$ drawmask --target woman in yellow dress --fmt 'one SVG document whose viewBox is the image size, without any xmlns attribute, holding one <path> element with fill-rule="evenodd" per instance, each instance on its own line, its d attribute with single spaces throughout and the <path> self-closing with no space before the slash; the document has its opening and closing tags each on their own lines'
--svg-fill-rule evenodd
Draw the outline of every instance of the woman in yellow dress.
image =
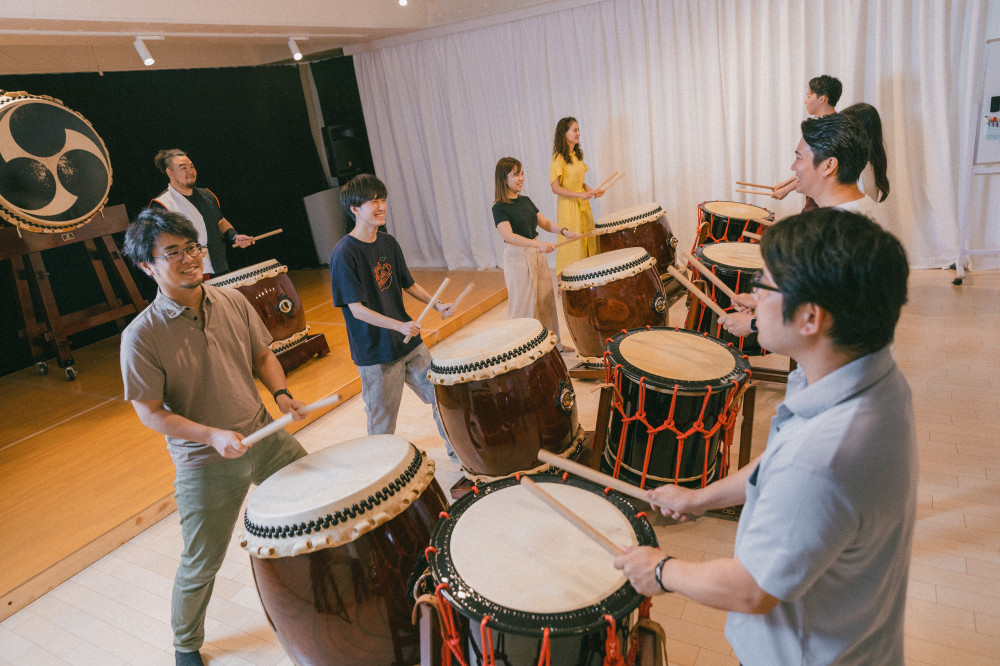
<svg viewBox="0 0 1000 666">
<path fill-rule="evenodd" d="M 604 190 L 593 190 L 584 183 L 587 167 L 583 160 L 583 153 L 579 143 L 580 135 L 579 124 L 575 118 L 567 117 L 558 121 L 555 132 L 552 162 L 550 166 L 550 179 L 552 191 L 557 195 L 557 224 L 579 234 L 583 234 L 593 231 L 595 225 L 589 199 L 604 195 Z M 592 237 L 557 248 L 557 273 L 569 264 L 597 253 L 597 238 Z"/>
</svg>

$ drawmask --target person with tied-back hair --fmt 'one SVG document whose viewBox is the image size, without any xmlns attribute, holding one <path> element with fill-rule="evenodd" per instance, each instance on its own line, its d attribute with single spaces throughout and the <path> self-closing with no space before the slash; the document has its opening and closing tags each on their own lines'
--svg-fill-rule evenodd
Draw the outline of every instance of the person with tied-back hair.
<svg viewBox="0 0 1000 666">
<path fill-rule="evenodd" d="M 251 236 L 237 233 L 230 222 L 223 216 L 218 198 L 210 189 L 196 187 L 197 172 L 191 160 L 184 151 L 177 149 L 159 150 L 154 159 L 155 167 L 168 178 L 167 188 L 150 202 L 150 208 L 182 213 L 197 229 L 199 243 L 207 248 L 207 254 L 204 260 L 204 273 L 209 276 L 228 273 L 227 246 L 236 245 L 244 249 L 253 244 L 254 240 Z"/>
<path fill-rule="evenodd" d="M 559 327 L 551 274 L 545 255 L 556 249 L 556 244 L 538 239 L 537 227 L 570 239 L 577 237 L 578 233 L 558 226 L 543 215 L 528 197 L 520 194 L 523 187 L 525 175 L 520 160 L 505 156 L 498 161 L 495 171 L 495 198 L 492 208 L 494 222 L 505 243 L 503 262 L 504 274 L 508 292 L 508 318 L 535 318 L 559 337 Z M 570 347 L 559 342 L 559 351 L 575 351 Z"/>
<path fill-rule="evenodd" d="M 842 114 L 851 116 L 859 120 L 865 129 L 869 142 L 868 162 L 861 174 L 858 187 L 876 202 L 883 202 L 888 197 L 890 189 L 889 181 L 887 177 L 887 159 L 884 142 L 882 125 L 879 113 L 874 106 L 862 102 L 850 106 L 842 110 Z"/>
<path fill-rule="evenodd" d="M 591 198 L 604 196 L 604 189 L 592 190 L 585 182 L 587 166 L 583 161 L 583 152 L 580 145 L 580 131 L 578 121 L 572 117 L 566 117 L 559 120 L 556 127 L 549 179 L 553 193 L 557 195 L 557 223 L 559 227 L 580 234 L 585 234 L 594 230 L 594 222 L 590 202 Z M 557 248 L 557 273 L 569 264 L 597 253 L 597 240 L 593 237 Z"/>
<path fill-rule="evenodd" d="M 289 393 L 283 369 L 269 346 L 273 339 L 249 301 L 238 291 L 203 284 L 202 259 L 205 250 L 192 223 L 179 213 L 146 208 L 127 229 L 122 253 L 158 284 L 157 298 L 122 331 L 120 357 L 125 399 L 130 401 L 143 424 L 166 436 L 168 450 L 176 468 L 175 495 L 184 546 L 173 587 L 171 620 L 174 634 L 175 662 L 181 666 L 203 665 L 200 651 L 205 639 L 205 617 L 217 573 L 223 563 L 241 506 L 251 484 L 260 484 L 273 473 L 307 454 L 295 438 L 282 429 L 248 447 L 243 438 L 273 421 L 262 402 L 253 373 L 271 393 L 279 410 L 302 420 L 304 404 Z"/>
<path fill-rule="evenodd" d="M 669 484 L 647 492 L 651 506 L 681 523 L 717 508 L 743 504 L 732 556 L 697 562 L 671 557 L 655 547 L 633 547 L 614 561 L 641 595 L 654 595 L 674 591 L 705 605 L 728 611 L 725 633 L 739 661 L 749 666 L 783 664 L 904 664 L 904 623 L 908 576 L 916 517 L 918 462 L 914 413 L 909 385 L 893 359 L 891 343 L 907 294 L 908 262 L 900 241 L 868 218 L 844 210 L 821 208 L 781 220 L 761 236 L 762 271 L 752 282 L 761 346 L 794 358 L 799 367 L 789 374 L 785 399 L 775 409 L 764 454 L 729 476 L 697 490 Z"/>
</svg>

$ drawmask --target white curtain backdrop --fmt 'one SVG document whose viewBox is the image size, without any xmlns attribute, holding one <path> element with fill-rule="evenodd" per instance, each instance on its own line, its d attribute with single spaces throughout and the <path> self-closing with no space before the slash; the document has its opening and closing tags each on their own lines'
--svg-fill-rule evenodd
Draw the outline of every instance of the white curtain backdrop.
<svg viewBox="0 0 1000 666">
<path fill-rule="evenodd" d="M 892 193 L 883 205 L 890 229 L 903 240 L 914 268 L 951 265 L 958 253 L 959 175 L 971 161 L 971 138 L 990 8 L 988 0 L 608 0 L 583 4 L 557 3 L 550 13 L 514 16 L 505 22 L 430 32 L 423 38 L 381 42 L 353 55 L 376 169 L 389 189 L 389 231 L 398 238 L 411 265 L 486 268 L 501 265 L 502 242 L 492 223 L 493 171 L 498 158 L 511 155 L 524 162 L 527 177 L 524 192 L 553 220 L 556 204 L 548 180 L 555 121 L 568 114 L 579 119 L 589 185 L 594 186 L 617 168 L 627 175 L 595 204 L 595 217 L 650 200 L 660 202 L 683 249 L 692 244 L 698 203 L 715 199 L 745 201 L 770 208 L 780 218 L 802 209 L 803 197 L 794 193 L 781 202 L 733 192 L 735 180 L 772 184 L 789 177 L 810 77 L 831 73 L 845 84 L 838 109 L 862 100 L 875 105 L 883 119 Z M 981 178 L 972 185 L 972 246 L 1000 242 L 1000 235 L 983 221 L 1000 190 Z"/>
</svg>

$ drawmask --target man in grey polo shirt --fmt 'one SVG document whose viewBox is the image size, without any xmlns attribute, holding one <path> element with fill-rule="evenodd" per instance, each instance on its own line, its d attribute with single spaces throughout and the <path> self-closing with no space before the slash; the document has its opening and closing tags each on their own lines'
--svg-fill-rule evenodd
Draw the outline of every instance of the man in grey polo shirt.
<svg viewBox="0 0 1000 666">
<path fill-rule="evenodd" d="M 121 363 L 126 399 L 131 401 L 142 423 L 166 436 L 168 450 L 176 467 L 175 494 L 185 544 L 173 589 L 172 616 L 176 664 L 201 666 L 205 615 L 216 575 L 222 563 L 244 498 L 251 483 L 256 484 L 306 453 L 284 429 L 248 447 L 242 439 L 272 421 L 260 398 L 253 371 L 272 394 L 280 411 L 301 420 L 303 404 L 289 394 L 281 365 L 269 348 L 271 336 L 246 298 L 237 291 L 203 285 L 202 260 L 203 250 L 194 227 L 182 214 L 146 209 L 127 230 L 123 253 L 158 283 L 158 296 L 121 334 Z"/>
<path fill-rule="evenodd" d="M 898 240 L 866 217 L 836 209 L 817 209 L 781 221 L 763 234 L 761 248 L 766 268 L 753 284 L 760 345 L 796 359 L 799 368 L 789 375 L 786 399 L 777 406 L 764 455 L 725 479 L 696 490 L 667 485 L 648 492 L 652 505 L 681 522 L 709 510 L 743 503 L 733 557 L 696 562 L 677 560 L 652 547 L 633 548 L 615 561 L 639 592 L 650 595 L 674 590 L 700 603 L 729 611 L 725 633 L 742 664 L 902 664 L 904 608 L 916 509 L 917 457 L 910 387 L 892 359 L 890 346 L 901 309 L 906 300 L 907 260 Z"/>
</svg>

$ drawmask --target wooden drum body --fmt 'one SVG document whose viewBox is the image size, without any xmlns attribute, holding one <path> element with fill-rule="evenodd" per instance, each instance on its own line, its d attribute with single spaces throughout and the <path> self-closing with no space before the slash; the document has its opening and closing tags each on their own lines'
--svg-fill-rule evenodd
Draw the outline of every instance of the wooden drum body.
<svg viewBox="0 0 1000 666">
<path fill-rule="evenodd" d="M 324 355 L 330 351 L 323 334 L 310 335 L 301 301 L 284 265 L 275 260 L 263 262 L 210 279 L 205 283 L 213 286 L 234 288 L 244 295 L 259 315 L 274 340 L 270 346 L 286 371 L 298 366 L 313 355 Z"/>
<path fill-rule="evenodd" d="M 628 247 L 640 247 L 646 250 L 654 259 L 664 281 L 673 279 L 666 271 L 666 267 L 674 264 L 677 239 L 672 232 L 661 207 L 658 203 L 653 202 L 646 204 L 630 207 L 602 217 L 595 221 L 595 230 L 599 231 L 598 244 L 599 252 L 607 252 Z"/>
<path fill-rule="evenodd" d="M 250 553 L 254 577 L 266 615 L 284 649 L 296 664 L 404 665 L 419 662 L 419 637 L 411 622 L 407 582 L 440 514 L 449 503 L 434 478 L 434 462 L 403 439 L 390 434 L 345 441 L 304 457 L 273 475 L 250 495 L 240 542 Z"/>
<path fill-rule="evenodd" d="M 458 500 L 435 526 L 427 559 L 446 614 L 456 610 L 466 621 L 457 618 L 448 629 L 452 652 L 468 663 L 496 663 L 523 664 L 549 663 L 570 666 L 599 666 L 608 652 L 616 649 L 623 656 L 631 651 L 626 636 L 644 599 L 612 565 L 613 557 L 512 477 L 480 486 L 480 493 L 470 493 Z M 580 478 L 540 475 L 532 478 L 545 490 L 620 547 L 658 544 L 648 520 L 626 498 Z"/>
<path fill-rule="evenodd" d="M 751 292 L 750 283 L 754 277 L 764 266 L 759 244 L 725 242 L 700 246 L 694 253 L 698 260 L 710 270 L 737 294 Z M 718 321 L 718 315 L 699 300 L 692 299 L 691 306 L 693 310 L 689 319 L 694 330 L 706 332 L 726 343 L 732 343 L 740 353 L 750 356 L 764 356 L 767 352 L 758 344 L 756 332 L 744 337 L 736 336 L 722 328 Z M 706 280 L 705 288 L 709 296 L 721 307 L 730 312 L 735 311 L 730 298 L 712 283 Z M 691 279 L 699 279 L 699 272 L 694 269 Z"/>
<path fill-rule="evenodd" d="M 578 453 L 585 433 L 578 422 L 575 398 L 567 368 L 556 348 L 555 335 L 535 319 L 523 318 L 485 324 L 474 324 L 434 347 L 432 365 L 427 377 L 433 382 L 439 418 L 451 444 L 470 478 L 503 476 L 522 471 L 539 469 L 537 454 L 540 448 L 564 455 Z"/>
<path fill-rule="evenodd" d="M 602 471 L 647 489 L 672 482 L 689 487 L 701 487 L 725 474 L 740 395 L 749 377 L 749 363 L 729 346 L 693 331 L 679 329 L 656 328 L 631 330 L 615 336 L 609 346 L 607 359 L 607 380 L 615 385 L 617 393 L 613 400 L 611 421 L 601 461 Z"/>
<path fill-rule="evenodd" d="M 742 235 L 746 231 L 759 235 L 765 227 L 774 223 L 774 213 L 764 208 L 744 203 L 728 201 L 708 201 L 698 205 L 698 229 L 695 245 L 723 242 L 750 242 L 749 238 Z"/>
<path fill-rule="evenodd" d="M 667 304 L 656 263 L 643 248 L 624 248 L 592 256 L 566 266 L 559 276 L 558 286 L 562 297 L 565 318 L 579 355 L 585 363 L 596 366 L 603 365 L 602 357 L 607 339 L 620 331 L 643 326 L 663 326 L 666 321 Z"/>
</svg>

